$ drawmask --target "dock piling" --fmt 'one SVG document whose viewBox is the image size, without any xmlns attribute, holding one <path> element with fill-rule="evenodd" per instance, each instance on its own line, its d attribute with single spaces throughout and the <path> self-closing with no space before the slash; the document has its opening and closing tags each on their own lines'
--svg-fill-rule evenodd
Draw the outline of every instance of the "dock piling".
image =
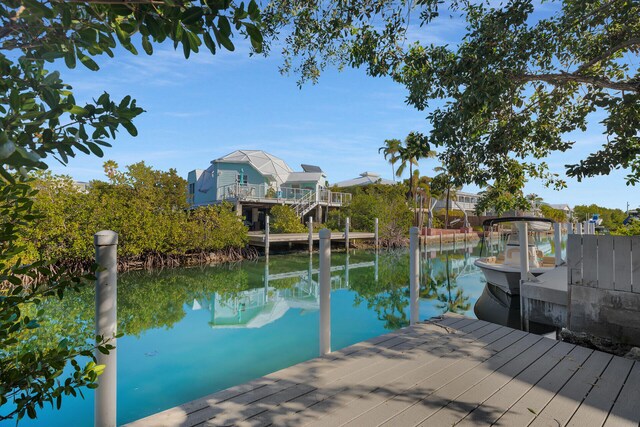
<svg viewBox="0 0 640 427">
<path fill-rule="evenodd" d="M 376 216 L 374 223 L 374 231 L 375 247 L 376 251 L 379 247 L 379 220 Z"/>
<path fill-rule="evenodd" d="M 521 274 L 520 285 L 521 287 L 523 282 L 529 279 L 529 255 L 528 229 L 528 225 L 525 221 L 517 223 L 518 231 L 520 251 L 520 268 Z M 527 332 L 528 328 L 528 323 L 525 318 L 525 314 L 524 299 L 521 292 L 520 294 L 520 307 L 521 329 Z"/>
<path fill-rule="evenodd" d="M 557 267 L 563 263 L 562 256 L 562 249 L 561 242 L 562 228 L 560 223 L 554 223 L 554 236 L 555 258 L 555 266 Z"/>
<path fill-rule="evenodd" d="M 313 251 L 313 217 L 309 217 L 308 224 L 308 237 L 309 253 L 311 254 Z"/>
<path fill-rule="evenodd" d="M 331 352 L 331 311 L 330 311 L 331 297 L 331 230 L 324 228 L 319 231 L 319 273 L 320 299 L 319 303 L 320 309 L 320 317 L 319 350 L 320 356 L 325 355 Z"/>
<path fill-rule="evenodd" d="M 95 313 L 96 317 L 95 326 L 95 334 L 115 346 L 117 330 L 117 255 L 118 235 L 115 231 L 105 230 L 94 234 L 94 241 L 96 261 L 99 267 L 96 273 Z M 116 427 L 117 399 L 117 349 L 113 348 L 107 355 L 95 350 L 96 365 L 106 365 L 103 374 L 99 376 L 97 381 L 98 387 L 95 392 L 94 421 L 95 427 Z"/>
<path fill-rule="evenodd" d="M 264 244 L 265 256 L 268 260 L 269 254 L 269 247 L 270 221 L 270 217 L 267 215 L 265 219 L 265 231 Z"/>
<path fill-rule="evenodd" d="M 345 229 L 344 235 L 345 239 L 345 247 L 347 251 L 349 250 L 350 246 L 349 238 L 350 222 L 350 218 L 346 216 Z"/>
<path fill-rule="evenodd" d="M 410 325 L 416 324 L 419 320 L 419 253 L 420 255 L 419 246 L 419 231 L 418 227 L 411 227 L 410 232 Z"/>
</svg>

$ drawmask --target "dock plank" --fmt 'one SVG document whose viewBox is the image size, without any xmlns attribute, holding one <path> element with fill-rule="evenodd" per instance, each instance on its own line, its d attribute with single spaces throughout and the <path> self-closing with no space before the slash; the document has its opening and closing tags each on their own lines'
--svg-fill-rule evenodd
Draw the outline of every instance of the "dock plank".
<svg viewBox="0 0 640 427">
<path fill-rule="evenodd" d="M 637 409 L 638 402 L 640 402 L 640 363 L 636 361 L 611 411 L 605 423 L 605 427 L 621 427 L 632 426 L 637 427 L 640 423 L 640 413 Z"/>
<path fill-rule="evenodd" d="M 575 373 L 586 360 L 593 351 L 583 347 L 575 346 L 568 355 L 562 357 L 552 369 L 530 390 L 498 420 L 495 424 L 504 426 L 527 425 L 534 420 L 537 416 L 547 405 L 557 393 Z"/>
<path fill-rule="evenodd" d="M 583 400 L 587 395 L 612 358 L 612 355 L 596 351 L 591 354 L 587 360 L 569 381 L 565 385 L 545 408 L 538 415 L 531 425 L 533 427 L 540 427 L 552 425 L 565 425 L 575 412 Z"/>
<path fill-rule="evenodd" d="M 570 426 L 601 425 L 604 423 L 623 386 L 626 379 L 634 363 L 632 360 L 614 356 L 609 364 L 567 425 Z"/>
<path fill-rule="evenodd" d="M 468 414 L 458 425 L 463 426 L 491 425 L 495 422 L 504 414 L 523 396 L 534 387 L 551 370 L 555 367 L 559 360 L 562 360 L 575 346 L 565 343 L 559 342 L 554 348 L 552 352 L 548 352 L 541 357 L 526 369 L 512 379 L 503 387 L 488 399 L 484 401 L 482 405 Z"/>
<path fill-rule="evenodd" d="M 131 423 L 127 427 L 184 427 L 233 425 L 243 427 L 290 426 L 390 426 L 421 425 L 426 426 L 529 425 L 533 426 L 584 425 L 631 426 L 640 423 L 640 363 L 486 322 L 457 315 L 446 316 L 383 335 L 273 373 L 244 384 L 227 389 Z"/>
</svg>

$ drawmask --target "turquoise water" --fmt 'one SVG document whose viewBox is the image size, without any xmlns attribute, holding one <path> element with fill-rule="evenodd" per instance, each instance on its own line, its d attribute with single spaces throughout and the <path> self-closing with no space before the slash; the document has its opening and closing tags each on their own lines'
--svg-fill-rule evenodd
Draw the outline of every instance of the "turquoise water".
<svg viewBox="0 0 640 427">
<path fill-rule="evenodd" d="M 119 331 L 125 334 L 118 342 L 118 424 L 125 423 L 247 381 L 317 356 L 318 348 L 317 255 L 298 254 L 272 256 L 268 265 L 263 260 L 220 266 L 120 274 L 118 301 Z M 344 253 L 334 253 L 332 257 L 332 346 L 335 350 L 408 325 L 408 255 L 406 251 L 381 252 L 355 251 L 348 256 Z M 451 310 L 473 317 L 473 306 L 485 286 L 483 276 L 472 264 L 480 249 L 476 248 L 424 252 L 421 265 L 423 279 L 420 304 L 420 318 L 425 319 Z M 62 302 L 49 302 L 46 308 L 54 320 L 41 328 L 39 342 L 54 342 L 65 336 L 81 342 L 90 340 L 93 323 L 93 293 L 88 288 L 84 293 L 68 295 Z M 38 419 L 20 421 L 21 426 L 93 426 L 93 392 L 85 391 L 85 398 L 66 398 L 59 412 L 46 408 L 40 411 Z"/>
</svg>

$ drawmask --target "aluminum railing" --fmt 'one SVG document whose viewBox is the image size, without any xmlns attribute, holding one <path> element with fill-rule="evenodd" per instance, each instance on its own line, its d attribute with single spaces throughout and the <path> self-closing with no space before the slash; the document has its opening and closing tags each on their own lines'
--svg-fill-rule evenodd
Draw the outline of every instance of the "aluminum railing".
<svg viewBox="0 0 640 427">
<path fill-rule="evenodd" d="M 328 189 L 324 189 L 319 192 L 318 199 L 319 202 L 322 202 L 340 206 L 348 203 L 351 201 L 352 195 L 348 193 L 334 192 Z"/>
</svg>

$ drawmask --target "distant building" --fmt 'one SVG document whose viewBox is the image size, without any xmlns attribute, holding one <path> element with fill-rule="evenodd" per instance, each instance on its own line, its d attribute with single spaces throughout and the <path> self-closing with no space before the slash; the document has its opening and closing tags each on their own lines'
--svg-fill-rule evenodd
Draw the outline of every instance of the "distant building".
<svg viewBox="0 0 640 427">
<path fill-rule="evenodd" d="M 380 175 L 374 172 L 367 172 L 360 173 L 359 177 L 348 180 L 338 182 L 334 184 L 337 187 L 343 188 L 359 186 L 365 186 L 373 184 L 395 185 L 395 182 L 387 179 L 381 178 Z"/>
<path fill-rule="evenodd" d="M 293 171 L 284 160 L 260 150 L 238 150 L 212 161 L 210 166 L 205 170 L 197 169 L 188 173 L 188 200 L 192 207 L 221 203 L 223 201 L 234 203 L 238 212 L 247 218 L 248 225 L 255 230 L 264 226 L 264 216 L 272 206 L 279 204 L 291 205 L 300 217 L 315 212 L 317 220 L 322 217 L 322 207 L 340 207 L 351 195 L 340 196 L 328 190 L 326 176 L 319 166 L 302 165 L 302 171 Z"/>
<path fill-rule="evenodd" d="M 465 212 L 469 215 L 474 215 L 477 213 L 475 211 L 478 200 L 480 196 L 478 194 L 466 192 L 458 191 L 451 198 L 449 205 L 449 210 L 461 210 Z M 434 210 L 446 209 L 446 197 L 442 197 L 441 199 L 438 199 L 435 205 Z"/>
<path fill-rule="evenodd" d="M 74 186 L 80 190 L 80 191 L 85 193 L 88 192 L 88 191 L 90 187 L 90 183 L 89 182 L 79 181 L 74 181 Z"/>
<path fill-rule="evenodd" d="M 552 208 L 564 211 L 568 216 L 572 213 L 572 211 L 571 207 L 567 204 L 546 204 Z"/>
</svg>

